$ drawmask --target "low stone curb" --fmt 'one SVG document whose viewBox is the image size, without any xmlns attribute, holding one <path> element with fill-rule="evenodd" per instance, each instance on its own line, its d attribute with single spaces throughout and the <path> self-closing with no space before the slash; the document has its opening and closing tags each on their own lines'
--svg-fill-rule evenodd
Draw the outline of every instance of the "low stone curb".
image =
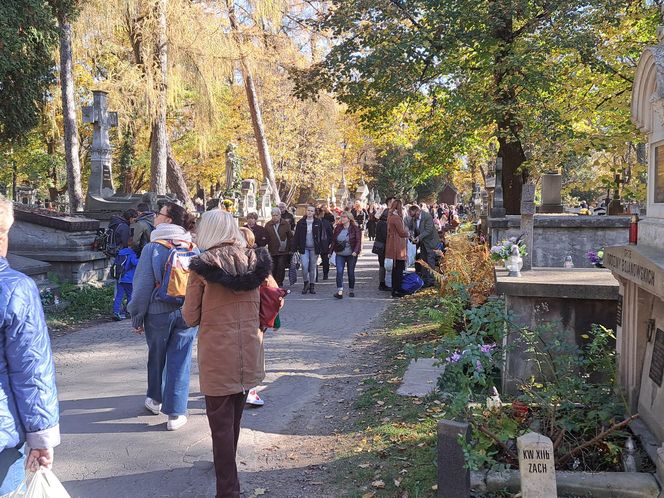
<svg viewBox="0 0 664 498">
<path fill-rule="evenodd" d="M 557 491 L 559 496 L 591 496 L 595 498 L 656 498 L 660 496 L 660 487 L 654 475 L 649 473 L 601 472 L 596 473 L 564 471 L 556 471 Z M 506 489 L 515 493 L 520 492 L 520 476 L 518 470 L 509 470 L 502 472 L 471 472 L 471 490 L 479 492 L 495 492 Z"/>
</svg>

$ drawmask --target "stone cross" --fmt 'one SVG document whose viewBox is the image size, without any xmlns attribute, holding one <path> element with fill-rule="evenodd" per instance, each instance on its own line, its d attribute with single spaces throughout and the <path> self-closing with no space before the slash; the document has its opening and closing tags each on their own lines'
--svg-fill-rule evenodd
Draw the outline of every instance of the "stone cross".
<svg viewBox="0 0 664 498">
<path fill-rule="evenodd" d="M 614 179 L 614 183 L 615 185 L 613 197 L 608 206 L 607 207 L 607 215 L 615 215 L 622 214 L 624 211 L 621 200 L 620 195 L 620 186 L 625 183 L 620 174 L 615 174 Z"/>
<path fill-rule="evenodd" d="M 523 257 L 523 271 L 527 271 L 532 269 L 532 265 L 534 238 L 534 223 L 535 205 L 534 201 L 535 195 L 535 184 L 529 181 L 522 186 L 521 209 L 521 230 L 523 233 L 523 240 L 526 246 L 527 255 Z"/>
<path fill-rule="evenodd" d="M 555 466 L 552 441 L 547 437 L 533 431 L 517 438 L 517 445 L 521 483 L 521 498 L 557 498 Z"/>
<path fill-rule="evenodd" d="M 495 186 L 493 200 L 493 206 L 489 215 L 493 218 L 504 218 L 506 215 L 506 210 L 504 207 L 503 195 L 502 180 L 502 175 L 503 159 L 499 156 L 496 160 L 495 179 Z"/>
<path fill-rule="evenodd" d="M 112 148 L 109 138 L 109 128 L 118 126 L 118 117 L 117 112 L 108 112 L 107 93 L 102 91 L 93 91 L 93 105 L 83 107 L 83 122 L 94 124 L 93 139 L 91 149 L 91 171 L 88 191 L 90 195 L 105 198 L 110 197 L 115 194 L 112 172 Z"/>
</svg>

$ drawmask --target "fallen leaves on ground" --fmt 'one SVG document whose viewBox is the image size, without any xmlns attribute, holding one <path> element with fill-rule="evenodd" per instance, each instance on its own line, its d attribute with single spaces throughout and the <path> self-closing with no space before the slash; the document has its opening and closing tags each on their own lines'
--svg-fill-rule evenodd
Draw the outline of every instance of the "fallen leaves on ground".
<svg viewBox="0 0 664 498">
<path fill-rule="evenodd" d="M 383 489 L 385 488 L 385 484 L 384 481 L 380 480 L 376 480 L 371 483 L 371 486 L 377 489 Z"/>
</svg>

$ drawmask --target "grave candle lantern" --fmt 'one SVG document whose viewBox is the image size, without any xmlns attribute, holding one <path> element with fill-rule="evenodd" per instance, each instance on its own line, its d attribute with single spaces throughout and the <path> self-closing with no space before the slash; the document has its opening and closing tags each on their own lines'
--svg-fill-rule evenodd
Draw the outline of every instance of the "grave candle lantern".
<svg viewBox="0 0 664 498">
<path fill-rule="evenodd" d="M 629 229 L 629 244 L 636 245 L 638 240 L 638 228 L 639 218 L 637 214 L 632 214 Z"/>
</svg>

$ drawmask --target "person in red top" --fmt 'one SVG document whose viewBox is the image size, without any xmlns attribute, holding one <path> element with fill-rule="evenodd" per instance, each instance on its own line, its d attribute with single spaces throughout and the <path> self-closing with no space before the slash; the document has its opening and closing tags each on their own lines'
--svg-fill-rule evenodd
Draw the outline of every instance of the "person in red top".
<svg viewBox="0 0 664 498">
<path fill-rule="evenodd" d="M 355 268 L 362 245 L 362 232 L 355 222 L 352 215 L 349 211 L 344 211 L 340 216 L 339 221 L 334 231 L 330 251 L 336 252 L 336 277 L 337 291 L 333 296 L 338 299 L 343 298 L 343 286 L 344 266 L 348 266 L 349 297 L 354 297 L 355 274 Z"/>
</svg>

